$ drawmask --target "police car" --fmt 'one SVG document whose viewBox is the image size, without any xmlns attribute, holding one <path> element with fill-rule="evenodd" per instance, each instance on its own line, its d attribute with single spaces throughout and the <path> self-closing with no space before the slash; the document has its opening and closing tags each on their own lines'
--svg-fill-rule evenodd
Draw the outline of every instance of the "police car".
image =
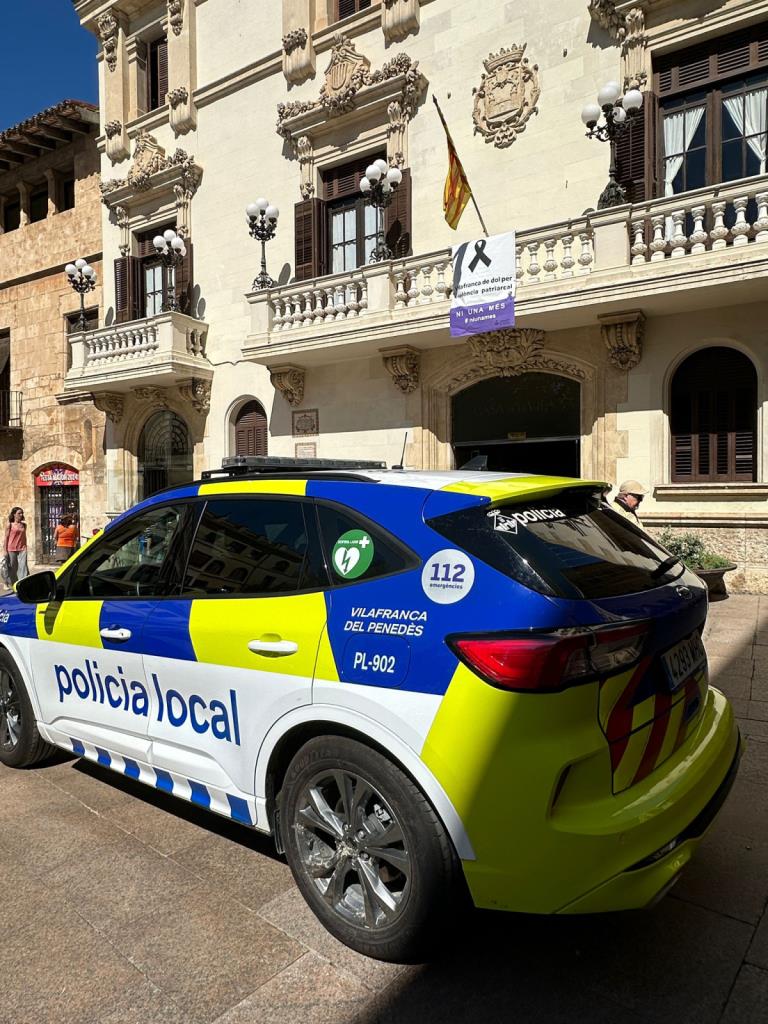
<svg viewBox="0 0 768 1024">
<path fill-rule="evenodd" d="M 0 603 L 0 761 L 12 767 L 32 766 L 55 746 L 274 836 L 309 906 L 334 935 L 364 954 L 395 961 L 423 955 L 436 935 L 446 934 L 462 904 L 534 913 L 581 913 L 647 906 L 672 885 L 727 795 L 738 765 L 740 740 L 729 703 L 709 682 L 701 637 L 708 601 L 700 581 L 650 538 L 601 503 L 602 483 L 515 474 L 388 471 L 379 463 L 233 459 L 194 484 L 159 493 L 116 519 L 58 571 L 31 575 Z"/>
</svg>

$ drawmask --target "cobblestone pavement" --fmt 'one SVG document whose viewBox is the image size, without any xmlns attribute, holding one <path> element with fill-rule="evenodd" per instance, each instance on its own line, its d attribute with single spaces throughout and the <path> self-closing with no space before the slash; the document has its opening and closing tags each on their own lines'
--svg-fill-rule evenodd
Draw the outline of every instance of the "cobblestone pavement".
<svg viewBox="0 0 768 1024">
<path fill-rule="evenodd" d="M 355 955 L 331 939 L 308 912 L 270 841 L 86 763 L 62 757 L 27 773 L 0 769 L 0 874 L 3 984 L 0 999 L 0 1024 L 326 1024 L 401 1024 L 497 1022 L 685 1022 L 734 1024 L 768 1019 L 768 597 L 736 596 L 713 606 L 706 635 L 714 681 L 732 698 L 748 745 L 734 792 L 690 867 L 672 893 L 651 911 L 591 918 L 544 919 L 477 913 L 447 956 L 430 966 L 389 966 Z"/>
</svg>

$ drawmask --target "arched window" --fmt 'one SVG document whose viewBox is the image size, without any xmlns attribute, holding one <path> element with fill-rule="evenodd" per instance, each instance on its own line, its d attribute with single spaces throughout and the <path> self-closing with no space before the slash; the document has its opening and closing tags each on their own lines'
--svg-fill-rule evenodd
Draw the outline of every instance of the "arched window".
<svg viewBox="0 0 768 1024">
<path fill-rule="evenodd" d="M 187 425 L 177 414 L 167 409 L 155 413 L 148 419 L 142 430 L 138 447 L 139 499 L 143 499 L 167 487 L 180 485 L 193 480 L 192 443 Z"/>
<path fill-rule="evenodd" d="M 671 390 L 672 480 L 676 482 L 704 482 L 755 481 L 756 465 L 757 377 L 753 363 L 742 353 L 726 347 L 711 347 L 699 351 L 688 357 L 674 373 Z"/>
<path fill-rule="evenodd" d="M 235 431 L 235 455 L 250 456 L 266 456 L 268 452 L 268 429 L 267 418 L 262 406 L 258 401 L 252 400 L 243 405 L 236 416 L 234 427 Z"/>
</svg>

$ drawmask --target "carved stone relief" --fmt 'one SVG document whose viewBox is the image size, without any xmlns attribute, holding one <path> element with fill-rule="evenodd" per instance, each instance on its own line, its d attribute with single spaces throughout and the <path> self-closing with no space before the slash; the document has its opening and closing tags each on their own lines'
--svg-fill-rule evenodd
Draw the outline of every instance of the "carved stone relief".
<svg viewBox="0 0 768 1024">
<path fill-rule="evenodd" d="M 504 377 L 516 376 L 525 372 L 541 370 L 561 373 L 577 379 L 586 379 L 586 371 L 575 363 L 569 363 L 558 356 L 551 355 L 545 352 L 545 332 L 531 328 L 500 329 L 499 330 L 472 336 L 466 340 L 477 364 L 484 372 Z M 454 379 L 448 384 L 451 394 L 462 386 L 463 379 Z M 477 377 L 476 368 L 471 368 L 463 373 L 468 379 Z"/>
<path fill-rule="evenodd" d="M 104 392 L 99 392 L 92 395 L 93 404 L 99 410 L 105 413 L 109 420 L 115 424 L 119 423 L 122 418 L 124 411 L 125 400 L 124 395 L 118 393 Z"/>
<path fill-rule="evenodd" d="M 132 389 L 132 394 L 135 399 L 142 402 L 146 402 L 163 409 L 168 408 L 168 402 L 167 389 L 158 387 L 140 387 Z"/>
<path fill-rule="evenodd" d="M 116 225 L 120 229 L 119 249 L 122 257 L 126 257 L 130 255 L 131 243 L 129 221 L 126 208 L 122 206 L 118 205 L 113 207 L 110 211 Z"/>
<path fill-rule="evenodd" d="M 175 36 L 179 36 L 182 33 L 184 12 L 183 13 L 184 0 L 168 0 L 168 23 Z"/>
<path fill-rule="evenodd" d="M 284 138 L 292 138 L 291 128 L 286 122 L 295 117 L 312 111 L 323 110 L 329 116 L 336 116 L 354 109 L 360 90 L 403 75 L 404 80 L 400 102 L 402 114 L 407 120 L 414 116 L 425 82 L 417 64 L 406 54 L 399 54 L 383 65 L 379 70 L 371 71 L 368 59 L 357 53 L 354 43 L 344 36 L 335 36 L 330 62 L 326 70 L 324 82 L 318 100 L 306 101 L 296 101 L 278 104 L 277 132 Z"/>
<path fill-rule="evenodd" d="M 291 31 L 282 37 L 282 44 L 283 52 L 287 55 L 292 54 L 295 50 L 306 46 L 308 39 L 308 35 L 306 29 L 302 28 L 298 28 Z"/>
<path fill-rule="evenodd" d="M 288 403 L 292 406 L 299 406 L 303 400 L 305 383 L 305 369 L 292 365 L 285 365 L 276 367 L 268 367 L 272 384 L 277 391 L 281 393 Z"/>
<path fill-rule="evenodd" d="M 405 394 L 415 391 L 419 385 L 419 377 L 421 353 L 408 345 L 380 351 L 385 368 L 391 376 L 396 387 Z"/>
<path fill-rule="evenodd" d="M 475 98 L 473 114 L 474 132 L 482 135 L 487 143 L 492 143 L 498 148 L 508 148 L 526 127 L 528 119 L 538 111 L 537 104 L 540 94 L 538 65 L 532 65 L 524 55 L 527 43 L 491 54 L 484 62 L 485 72 L 482 76 L 480 87 L 472 91 Z"/>
<path fill-rule="evenodd" d="M 593 21 L 606 31 L 621 47 L 622 62 L 625 88 L 642 88 L 646 86 L 649 78 L 648 55 L 648 37 L 645 31 L 645 13 L 642 7 L 634 7 L 625 13 L 618 12 L 615 0 L 589 0 L 589 11 Z"/>
<path fill-rule="evenodd" d="M 210 409 L 211 387 L 211 381 L 195 378 L 189 381 L 181 383 L 178 387 L 179 393 L 183 401 L 191 406 L 199 415 L 206 415 Z"/>
<path fill-rule="evenodd" d="M 405 38 L 409 33 L 418 31 L 420 18 L 420 0 L 382 0 L 382 28 L 387 41 L 399 41 Z"/>
<path fill-rule="evenodd" d="M 623 370 L 631 370 L 641 362 L 646 319 L 642 311 L 631 311 L 599 317 L 602 336 L 608 350 L 610 362 L 617 368 Z"/>
<path fill-rule="evenodd" d="M 114 72 L 117 65 L 118 23 L 112 12 L 108 10 L 99 15 L 97 22 L 98 29 L 105 61 L 110 72 Z"/>
<path fill-rule="evenodd" d="M 314 177 L 314 150 L 311 139 L 305 135 L 299 138 L 296 143 L 296 149 L 300 167 L 301 182 L 300 187 L 301 195 L 304 200 L 310 199 L 314 194 L 315 190 Z"/>
</svg>

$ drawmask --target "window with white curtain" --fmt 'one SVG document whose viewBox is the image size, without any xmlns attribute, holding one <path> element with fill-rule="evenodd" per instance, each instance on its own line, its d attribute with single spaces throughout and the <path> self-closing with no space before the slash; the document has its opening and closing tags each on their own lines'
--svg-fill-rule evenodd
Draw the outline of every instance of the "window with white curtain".
<svg viewBox="0 0 768 1024">
<path fill-rule="evenodd" d="M 706 105 L 694 99 L 677 109 L 666 112 L 663 119 L 663 161 L 664 195 L 668 196 L 702 187 L 707 183 L 707 126 Z"/>
<path fill-rule="evenodd" d="M 768 137 L 768 88 L 765 84 L 755 88 L 748 88 L 741 81 L 723 87 L 721 141 L 722 151 L 722 181 L 728 181 L 766 173 L 766 152 Z"/>
</svg>

